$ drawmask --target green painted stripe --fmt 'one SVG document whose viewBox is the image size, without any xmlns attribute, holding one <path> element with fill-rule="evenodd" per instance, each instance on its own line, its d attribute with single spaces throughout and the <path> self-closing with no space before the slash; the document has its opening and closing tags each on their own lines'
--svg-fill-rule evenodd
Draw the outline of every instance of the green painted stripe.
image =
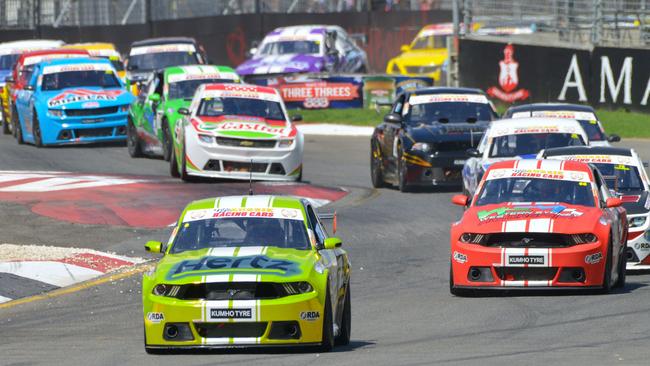
<svg viewBox="0 0 650 366">
<path fill-rule="evenodd" d="M 246 206 L 247 197 L 243 197 L 242 200 L 241 204 L 241 208 L 247 207 Z"/>
</svg>

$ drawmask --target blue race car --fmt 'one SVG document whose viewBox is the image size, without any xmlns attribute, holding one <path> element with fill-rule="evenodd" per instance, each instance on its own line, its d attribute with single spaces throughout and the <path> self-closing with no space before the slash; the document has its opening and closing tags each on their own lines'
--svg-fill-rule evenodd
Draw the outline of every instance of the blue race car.
<svg viewBox="0 0 650 366">
<path fill-rule="evenodd" d="M 134 98 L 126 89 L 110 61 L 106 59 L 94 59 L 85 58 L 56 59 L 36 64 L 29 84 L 17 94 L 16 109 L 19 125 L 17 137 L 19 143 L 27 142 L 38 146 L 126 140 L 126 127 L 129 107 Z"/>
</svg>

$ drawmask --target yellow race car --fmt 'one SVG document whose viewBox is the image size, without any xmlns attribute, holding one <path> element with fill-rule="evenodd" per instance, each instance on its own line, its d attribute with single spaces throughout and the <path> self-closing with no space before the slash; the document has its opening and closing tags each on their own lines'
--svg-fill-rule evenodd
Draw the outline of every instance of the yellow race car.
<svg viewBox="0 0 650 366">
<path fill-rule="evenodd" d="M 116 70 L 119 77 L 124 81 L 126 74 L 122 57 L 120 53 L 117 50 L 114 44 L 110 43 L 79 43 L 75 44 L 69 44 L 62 47 L 65 48 L 82 49 L 87 51 L 92 57 L 106 58 L 110 60 Z"/>
<path fill-rule="evenodd" d="M 447 38 L 453 35 L 453 23 L 430 24 L 420 30 L 410 45 L 405 45 L 401 46 L 402 54 L 388 61 L 386 72 L 388 74 L 396 75 L 419 76 L 425 76 L 432 77 L 436 82 L 440 81 L 441 69 L 448 57 Z"/>
</svg>

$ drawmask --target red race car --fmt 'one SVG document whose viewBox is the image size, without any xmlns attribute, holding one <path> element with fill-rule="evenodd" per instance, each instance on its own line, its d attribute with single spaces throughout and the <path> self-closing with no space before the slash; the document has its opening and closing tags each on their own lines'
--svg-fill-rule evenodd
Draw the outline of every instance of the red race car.
<svg viewBox="0 0 650 366">
<path fill-rule="evenodd" d="M 626 249 L 628 221 L 620 199 L 612 197 L 600 173 L 594 166 L 582 162 L 551 160 L 513 160 L 494 163 L 485 173 L 473 198 L 462 195 L 453 196 L 452 203 L 468 207 L 460 221 L 453 223 L 451 229 L 451 251 L 450 292 L 455 295 L 464 295 L 468 290 L 483 289 L 524 289 L 561 288 L 565 289 L 590 288 L 609 292 L 612 287 L 621 287 L 625 285 Z"/>
</svg>

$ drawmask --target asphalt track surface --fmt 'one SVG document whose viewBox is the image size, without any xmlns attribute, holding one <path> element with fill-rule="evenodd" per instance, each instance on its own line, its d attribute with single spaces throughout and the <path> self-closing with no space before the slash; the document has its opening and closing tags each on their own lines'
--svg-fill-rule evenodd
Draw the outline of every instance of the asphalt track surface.
<svg viewBox="0 0 650 366">
<path fill-rule="evenodd" d="M 368 138 L 307 137 L 304 179 L 317 184 L 350 188 L 351 194 L 334 204 L 339 214 L 339 231 L 353 263 L 352 286 L 353 320 L 351 344 L 327 354 L 300 351 L 245 351 L 149 356 L 143 350 L 143 327 L 139 274 L 51 299 L 36 301 L 0 310 L 0 365 L 208 365 L 217 364 L 304 365 L 351 365 L 508 364 L 647 365 L 650 358 L 650 275 L 630 276 L 626 288 L 609 295 L 596 295 L 545 293 L 459 298 L 450 295 L 448 289 L 449 253 L 449 224 L 461 216 L 461 209 L 450 205 L 451 192 L 432 191 L 404 194 L 392 189 L 372 190 L 370 186 Z M 72 224 L 33 215 L 25 206 L 0 202 L 0 231 L 3 242 L 88 247 L 147 258 L 142 246 L 146 240 L 166 238 L 169 230 Z M 58 170 L 80 172 L 159 175 L 167 178 L 167 164 L 160 160 L 130 159 L 124 147 L 36 149 L 32 146 L 19 146 L 7 136 L 0 136 L 0 169 Z M 650 143 L 628 140 L 621 144 L 635 147 L 646 159 L 650 158 Z"/>
</svg>

